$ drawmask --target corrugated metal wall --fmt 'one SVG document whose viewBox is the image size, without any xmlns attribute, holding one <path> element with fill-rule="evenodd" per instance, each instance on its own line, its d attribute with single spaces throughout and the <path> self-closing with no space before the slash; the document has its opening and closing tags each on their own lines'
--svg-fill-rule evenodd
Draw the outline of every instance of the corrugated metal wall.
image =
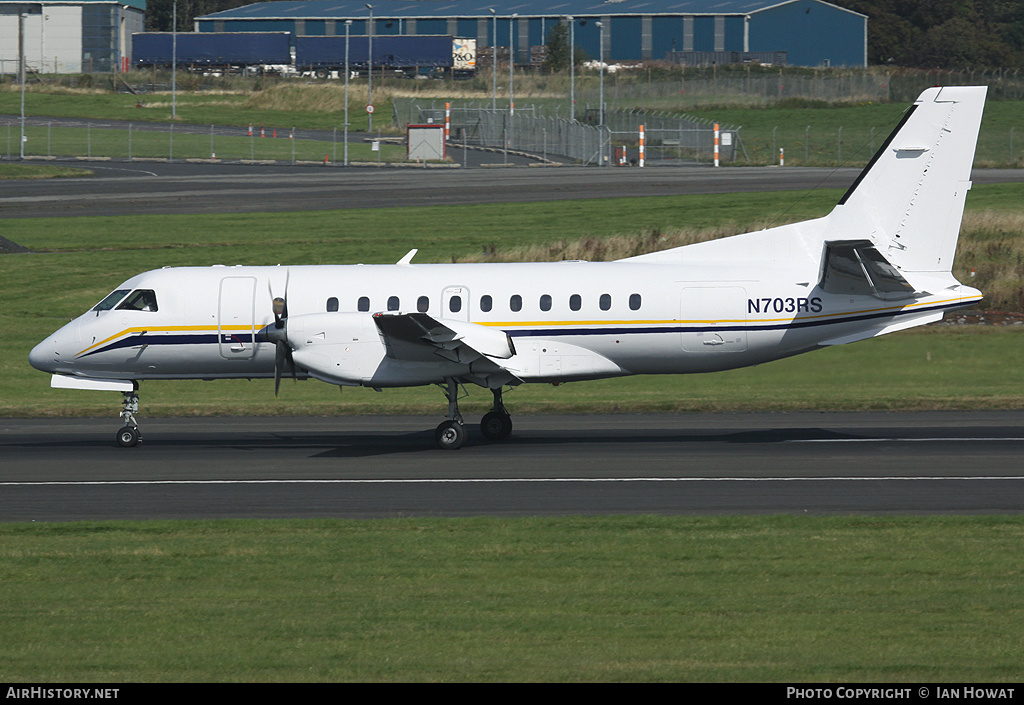
<svg viewBox="0 0 1024 705">
<path fill-rule="evenodd" d="M 624 15 L 575 17 L 575 43 L 592 59 L 598 59 L 600 30 L 595 22 L 602 20 L 605 26 L 605 56 L 608 61 L 664 60 L 669 51 L 724 52 L 753 52 L 786 51 L 791 65 L 816 66 L 866 66 L 866 20 L 861 16 L 817 0 L 794 0 L 746 15 Z M 374 18 L 375 34 L 447 34 L 478 39 L 478 50 L 491 46 L 508 46 L 510 23 L 517 52 L 517 63 L 524 64 L 529 62 L 529 47 L 544 44 L 551 29 L 561 17 L 519 17 L 514 20 L 498 17 L 496 40 L 491 18 L 448 18 L 428 17 L 396 19 Z M 201 19 L 196 21 L 198 31 L 296 31 L 296 25 L 301 23 L 305 34 L 330 34 L 330 21 L 317 20 Z M 366 33 L 367 20 L 354 19 L 351 29 L 353 35 Z"/>
<path fill-rule="evenodd" d="M 788 51 L 788 64 L 802 66 L 819 66 L 823 65 L 853 67 L 866 66 L 865 22 L 864 18 L 835 6 L 809 0 L 797 0 L 792 2 L 752 14 L 750 21 L 750 51 Z"/>
</svg>

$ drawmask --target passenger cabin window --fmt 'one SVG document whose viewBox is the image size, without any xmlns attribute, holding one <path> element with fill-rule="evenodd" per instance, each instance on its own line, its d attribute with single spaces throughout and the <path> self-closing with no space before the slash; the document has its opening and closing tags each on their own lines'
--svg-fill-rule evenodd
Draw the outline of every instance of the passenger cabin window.
<svg viewBox="0 0 1024 705">
<path fill-rule="evenodd" d="M 640 293 L 635 293 L 630 295 L 629 300 L 629 308 L 634 311 L 639 310 L 642 302 Z"/>
<path fill-rule="evenodd" d="M 601 294 L 599 301 L 599 306 L 602 311 L 607 311 L 611 308 L 611 304 L 612 300 L 610 294 Z"/>
<path fill-rule="evenodd" d="M 154 312 L 158 310 L 156 296 L 154 290 L 136 290 L 125 299 L 121 304 L 117 306 L 117 310 L 132 310 Z"/>
<path fill-rule="evenodd" d="M 480 307 L 481 311 L 486 312 L 491 312 L 493 304 L 491 295 L 483 295 L 480 300 Z"/>
<path fill-rule="evenodd" d="M 522 296 L 518 295 L 512 295 L 510 299 L 510 308 L 513 312 L 517 312 L 521 311 L 522 307 Z"/>
<path fill-rule="evenodd" d="M 569 304 L 571 311 L 580 311 L 582 304 L 582 300 L 580 294 L 574 294 L 570 296 Z"/>
<path fill-rule="evenodd" d="M 552 306 L 552 297 L 547 294 L 543 294 L 540 298 L 539 304 L 542 311 L 550 311 Z"/>
<path fill-rule="evenodd" d="M 429 308 L 429 298 L 426 296 L 420 296 L 417 300 L 417 311 L 421 313 L 426 313 Z"/>
<path fill-rule="evenodd" d="M 358 299 L 357 306 L 357 310 L 361 312 L 368 312 L 370 309 L 370 301 L 369 297 L 363 296 Z"/>
<path fill-rule="evenodd" d="M 450 312 L 455 313 L 461 312 L 462 304 L 461 296 L 452 296 L 449 300 L 449 308 Z"/>
<path fill-rule="evenodd" d="M 115 306 L 132 290 L 128 289 L 119 289 L 111 293 L 95 306 L 93 310 L 98 311 L 104 311 L 112 309 Z"/>
<path fill-rule="evenodd" d="M 327 300 L 326 307 L 327 312 L 337 312 L 339 309 L 339 301 L 337 297 L 331 297 Z"/>
<path fill-rule="evenodd" d="M 396 311 L 400 310 L 400 304 L 399 297 L 395 296 L 390 296 L 387 301 L 387 311 Z"/>
</svg>

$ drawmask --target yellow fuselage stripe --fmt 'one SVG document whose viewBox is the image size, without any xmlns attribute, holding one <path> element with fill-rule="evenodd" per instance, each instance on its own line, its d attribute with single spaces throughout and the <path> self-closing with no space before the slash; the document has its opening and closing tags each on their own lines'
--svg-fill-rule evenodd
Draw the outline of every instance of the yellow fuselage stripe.
<svg viewBox="0 0 1024 705">
<path fill-rule="evenodd" d="M 954 303 L 968 304 L 980 300 L 981 296 L 968 299 L 955 298 L 937 301 L 929 301 L 897 306 L 849 311 L 809 316 L 747 319 L 640 319 L 620 320 L 508 321 L 491 322 L 477 321 L 479 325 L 502 328 L 586 326 L 659 325 L 709 325 L 759 323 L 798 322 L 888 312 L 895 312 L 927 306 L 933 306 Z M 124 336 L 145 332 L 160 333 L 165 332 L 254 331 L 256 326 L 238 326 L 182 325 L 184 326 L 134 327 L 125 329 L 80 351 L 77 355 L 81 355 Z"/>
</svg>

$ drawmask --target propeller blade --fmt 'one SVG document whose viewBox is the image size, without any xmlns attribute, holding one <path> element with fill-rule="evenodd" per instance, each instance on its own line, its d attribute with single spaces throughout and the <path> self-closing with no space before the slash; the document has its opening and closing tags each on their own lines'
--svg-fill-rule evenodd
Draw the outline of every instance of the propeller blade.
<svg viewBox="0 0 1024 705">
<path fill-rule="evenodd" d="M 293 380 L 297 380 L 296 371 L 291 349 L 287 342 L 287 300 L 290 277 L 290 270 L 286 268 L 286 273 L 283 296 L 274 296 L 272 284 L 268 278 L 268 291 L 272 300 L 272 310 L 274 317 L 273 331 L 269 330 L 269 326 L 264 329 L 267 341 L 273 341 L 275 345 L 275 383 L 274 388 L 275 398 L 278 398 L 282 372 L 285 367 L 289 368 Z"/>
<path fill-rule="evenodd" d="M 281 378 L 281 372 L 284 362 L 287 345 L 282 341 L 277 341 L 275 344 L 275 385 L 274 389 L 276 398 L 278 397 Z"/>
</svg>

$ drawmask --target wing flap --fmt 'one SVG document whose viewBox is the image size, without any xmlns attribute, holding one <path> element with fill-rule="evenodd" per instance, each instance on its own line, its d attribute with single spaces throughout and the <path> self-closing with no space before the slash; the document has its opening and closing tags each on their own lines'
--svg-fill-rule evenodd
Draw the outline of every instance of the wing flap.
<svg viewBox="0 0 1024 705">
<path fill-rule="evenodd" d="M 515 348 L 510 337 L 503 331 L 463 321 L 440 321 L 424 313 L 399 313 L 391 314 L 379 313 L 374 315 L 374 321 L 384 341 L 388 356 L 396 360 L 419 361 L 436 361 L 437 357 L 462 364 L 471 364 L 483 358 L 509 359 L 515 354 Z"/>
</svg>

